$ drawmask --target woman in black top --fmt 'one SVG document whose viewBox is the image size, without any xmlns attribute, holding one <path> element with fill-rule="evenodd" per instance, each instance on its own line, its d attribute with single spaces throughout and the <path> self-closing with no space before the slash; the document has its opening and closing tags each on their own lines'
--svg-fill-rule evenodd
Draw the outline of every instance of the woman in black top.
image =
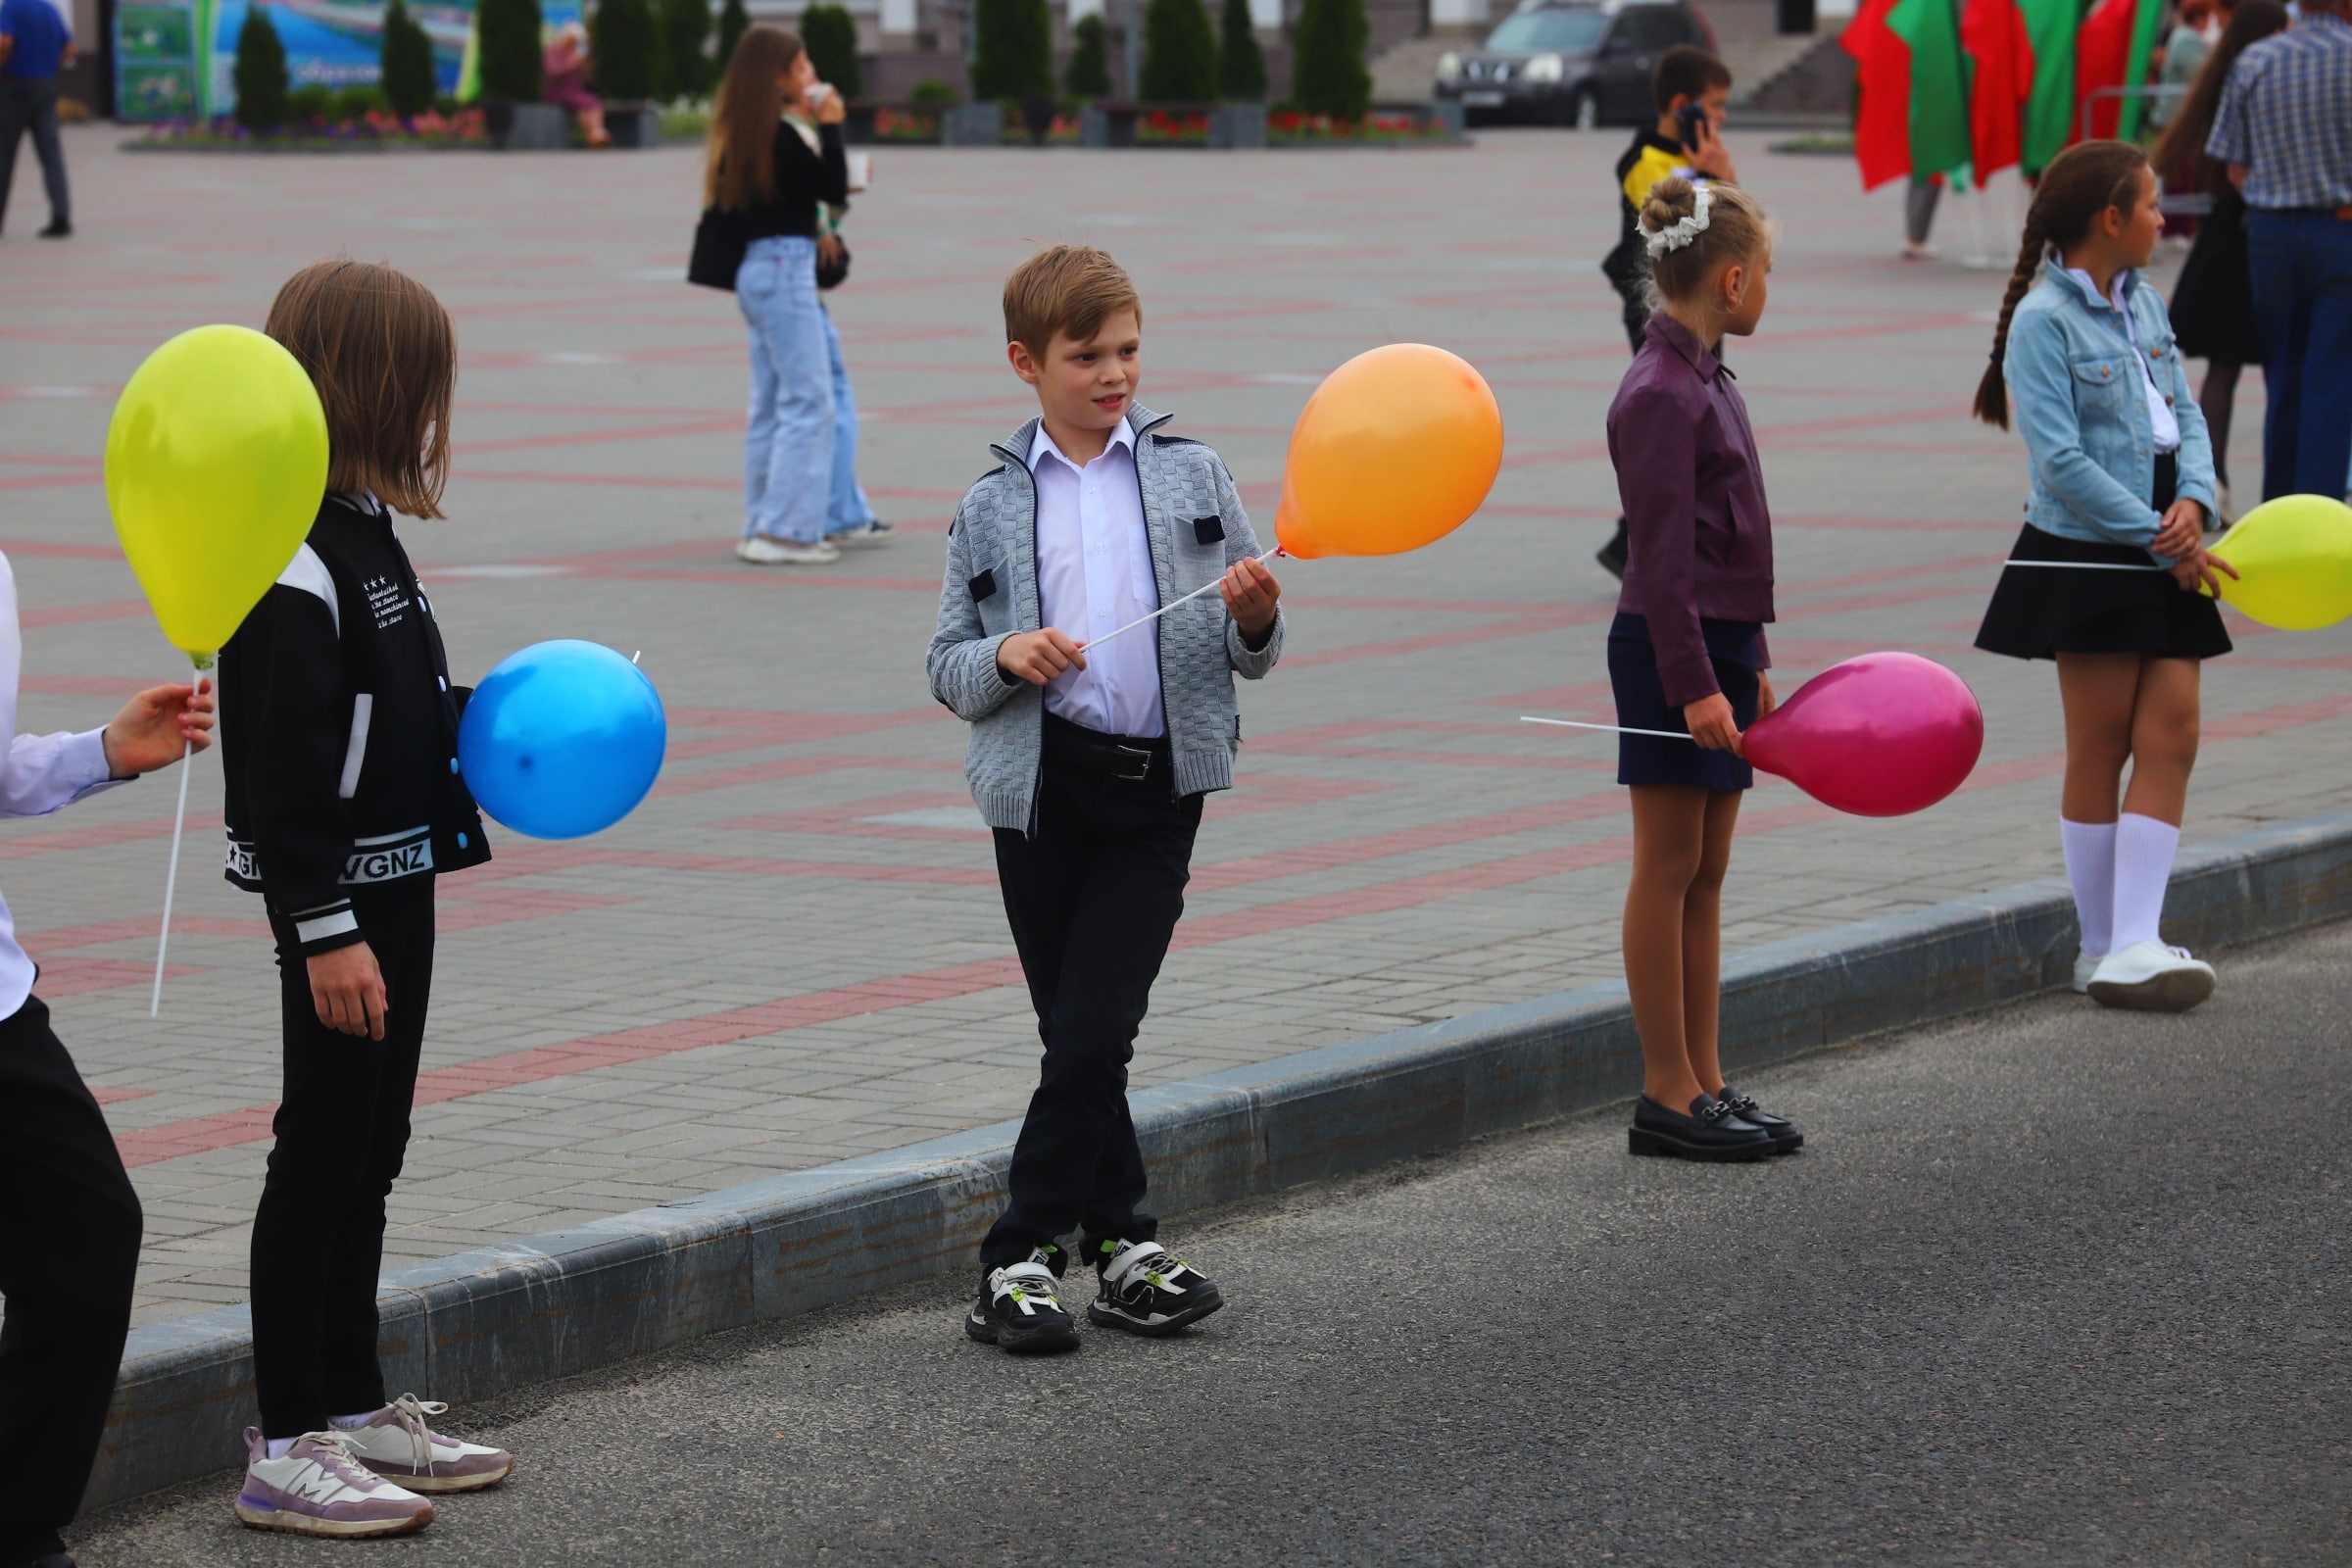
<svg viewBox="0 0 2352 1568">
<path fill-rule="evenodd" d="M 2243 367 L 2263 362 L 2255 319 L 2243 200 L 2228 179 L 2226 168 L 2204 154 L 2224 85 L 2235 62 L 2250 44 L 2286 28 L 2289 19 L 2281 0 L 2240 0 L 2219 43 L 2212 49 L 2181 107 L 2169 123 L 2151 161 L 2167 180 L 2180 180 L 2212 197 L 2212 209 L 2201 224 L 2175 287 L 2170 310 L 2180 355 L 2209 362 L 2197 399 L 2210 432 L 2216 475 L 2226 513 L 2229 478 L 2227 452 L 2235 390 Z"/>
<path fill-rule="evenodd" d="M 840 128 L 844 108 L 839 94 L 820 82 L 797 35 L 762 24 L 747 29 L 734 51 L 718 93 L 709 134 L 705 181 L 706 222 L 744 246 L 734 291 L 750 331 L 753 386 L 746 440 L 746 527 L 737 555 L 756 564 L 822 564 L 838 559 L 839 549 L 824 537 L 835 451 L 835 418 L 828 341 L 815 279 L 819 206 L 847 200 L 847 168 Z M 813 145 L 786 115 L 814 122 Z"/>
</svg>

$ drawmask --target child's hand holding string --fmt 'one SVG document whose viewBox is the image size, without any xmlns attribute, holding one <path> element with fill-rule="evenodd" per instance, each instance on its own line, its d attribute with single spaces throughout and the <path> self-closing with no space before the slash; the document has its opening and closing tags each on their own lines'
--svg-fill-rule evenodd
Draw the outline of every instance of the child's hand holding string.
<svg viewBox="0 0 2352 1568">
<path fill-rule="evenodd" d="M 2218 599 L 2221 587 L 2220 573 L 2234 579 L 2240 575 L 2227 561 L 2211 555 L 2199 544 L 2170 568 L 2178 584 L 2185 591 L 2194 592 L 2209 588 Z"/>
<path fill-rule="evenodd" d="M 1693 740 L 1703 749 L 1728 751 L 1736 755 L 1741 754 L 1741 737 L 1730 701 L 1719 692 L 1683 706 L 1687 727 Z"/>
</svg>

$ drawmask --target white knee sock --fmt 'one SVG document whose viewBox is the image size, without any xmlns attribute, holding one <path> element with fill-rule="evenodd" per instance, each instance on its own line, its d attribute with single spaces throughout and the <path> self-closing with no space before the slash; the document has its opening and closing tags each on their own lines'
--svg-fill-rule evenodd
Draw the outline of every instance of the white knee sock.
<svg viewBox="0 0 2352 1568">
<path fill-rule="evenodd" d="M 2114 910 L 2117 824 L 2081 823 L 2061 818 L 2061 834 L 2065 861 L 2079 916 L 2082 953 L 2101 956 L 2111 950 Z"/>
<path fill-rule="evenodd" d="M 2158 940 L 2164 901 L 2180 838 L 2180 829 L 2152 817 L 2127 812 L 2120 817 L 2116 830 L 2113 933 L 2114 949 L 2118 951 L 2136 942 Z"/>
</svg>

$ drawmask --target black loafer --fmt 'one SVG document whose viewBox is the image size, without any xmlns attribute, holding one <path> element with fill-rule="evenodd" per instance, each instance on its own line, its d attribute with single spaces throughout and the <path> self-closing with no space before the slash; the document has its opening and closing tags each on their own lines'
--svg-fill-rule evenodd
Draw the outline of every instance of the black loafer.
<svg viewBox="0 0 2352 1568">
<path fill-rule="evenodd" d="M 1738 1115 L 1731 1106 L 1703 1093 L 1692 1100 L 1690 1115 L 1678 1114 L 1644 1095 L 1638 1100 L 1633 1125 L 1629 1130 L 1629 1152 L 1635 1154 L 1676 1157 L 1704 1161 L 1747 1161 L 1765 1158 L 1774 1152 L 1773 1138 L 1763 1129 Z"/>
<path fill-rule="evenodd" d="M 1751 1097 L 1740 1094 L 1727 1084 L 1718 1099 L 1729 1106 L 1740 1119 L 1764 1130 L 1773 1141 L 1775 1154 L 1792 1153 L 1803 1146 L 1804 1135 L 1788 1119 L 1763 1110 Z"/>
</svg>

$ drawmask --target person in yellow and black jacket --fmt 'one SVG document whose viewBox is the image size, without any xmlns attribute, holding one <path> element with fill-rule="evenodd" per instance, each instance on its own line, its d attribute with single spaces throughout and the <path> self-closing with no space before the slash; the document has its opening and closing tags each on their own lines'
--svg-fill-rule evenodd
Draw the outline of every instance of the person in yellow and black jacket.
<svg viewBox="0 0 2352 1568">
<path fill-rule="evenodd" d="M 1648 260 L 1638 219 L 1653 185 L 1669 177 L 1713 178 L 1736 184 L 1736 169 L 1720 135 L 1733 75 L 1719 59 L 1695 47 L 1684 45 L 1667 50 L 1652 72 L 1652 90 L 1658 118 L 1641 128 L 1614 167 L 1621 225 L 1619 242 L 1604 258 L 1601 269 L 1621 298 L 1623 320 L 1632 353 L 1641 353 L 1652 305 Z M 1611 539 L 1597 554 L 1597 561 L 1614 576 L 1623 577 L 1628 553 L 1628 524 L 1621 514 Z"/>
<path fill-rule="evenodd" d="M 423 1419 L 442 1409 L 406 1394 L 389 1400 L 377 1359 L 376 1293 L 389 1195 L 403 1163 L 432 979 L 435 878 L 490 858 L 480 818 L 459 772 L 456 748 L 465 690 L 453 687 L 433 612 L 392 524 L 392 512 L 438 518 L 457 352 L 450 316 L 423 286 L 388 268 L 336 260 L 303 270 L 279 291 L 266 328 L 311 374 L 325 412 L 329 442 L 328 493 L 303 549 L 220 653 L 220 669 L 228 880 L 264 896 L 282 976 L 283 1090 L 250 1249 L 255 1385 L 262 1425 L 247 1432 L 249 1464 L 234 1511 L 254 1528 L 346 1537 L 402 1534 L 431 1522 L 430 1494 L 494 1485 L 513 1468 L 510 1454 L 432 1434 Z"/>
</svg>

